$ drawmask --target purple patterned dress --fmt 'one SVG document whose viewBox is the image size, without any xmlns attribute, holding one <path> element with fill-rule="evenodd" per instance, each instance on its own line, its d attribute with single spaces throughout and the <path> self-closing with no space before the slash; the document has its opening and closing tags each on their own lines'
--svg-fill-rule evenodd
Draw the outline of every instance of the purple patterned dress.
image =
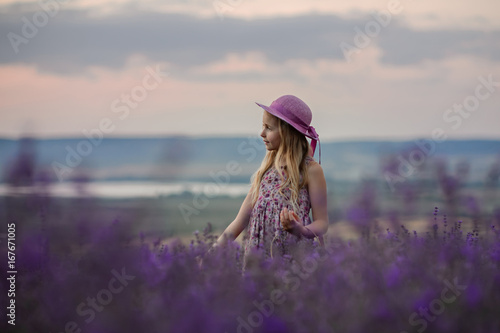
<svg viewBox="0 0 500 333">
<path fill-rule="evenodd" d="M 272 257 L 290 255 L 292 250 L 298 243 L 305 244 L 312 244 L 312 240 L 293 235 L 283 229 L 280 222 L 280 213 L 282 209 L 286 207 L 290 210 L 294 210 L 289 200 L 290 196 L 290 192 L 289 188 L 283 189 L 284 197 L 279 191 L 281 180 L 278 171 L 273 166 L 267 170 L 262 179 L 259 190 L 259 195 L 251 213 L 249 223 L 246 230 L 244 248 L 244 255 L 245 261 L 250 253 L 255 250 L 263 250 L 266 258 L 271 257 L 271 244 L 272 246 Z M 309 194 L 306 186 L 299 191 L 298 204 L 298 211 L 295 211 L 304 225 L 308 225 L 312 222 L 309 214 L 311 206 Z M 306 165 L 314 159 L 308 155 L 306 158 Z"/>
</svg>

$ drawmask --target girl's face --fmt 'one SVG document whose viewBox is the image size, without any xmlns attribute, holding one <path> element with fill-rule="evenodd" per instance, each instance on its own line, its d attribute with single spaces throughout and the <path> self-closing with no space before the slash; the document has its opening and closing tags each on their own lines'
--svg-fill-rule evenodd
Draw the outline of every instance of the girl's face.
<svg viewBox="0 0 500 333">
<path fill-rule="evenodd" d="M 281 140 L 278 125 L 279 127 L 278 119 L 266 111 L 264 111 L 263 118 L 263 124 L 262 131 L 260 135 L 262 137 L 268 151 L 277 150 L 280 144 Z"/>
</svg>

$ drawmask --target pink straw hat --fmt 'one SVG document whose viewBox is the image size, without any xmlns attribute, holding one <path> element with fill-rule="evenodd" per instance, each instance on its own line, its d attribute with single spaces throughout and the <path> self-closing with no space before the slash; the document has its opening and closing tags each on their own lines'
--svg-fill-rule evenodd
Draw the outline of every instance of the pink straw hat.
<svg viewBox="0 0 500 333">
<path fill-rule="evenodd" d="M 256 104 L 271 114 L 286 122 L 307 137 L 311 138 L 311 146 L 314 154 L 317 142 L 319 142 L 319 137 L 313 126 L 309 126 L 312 120 L 312 113 L 307 104 L 297 97 L 292 95 L 284 95 L 273 101 L 271 105 L 267 106 L 257 103 Z M 321 147 L 319 143 L 319 162 L 321 165 Z"/>
</svg>

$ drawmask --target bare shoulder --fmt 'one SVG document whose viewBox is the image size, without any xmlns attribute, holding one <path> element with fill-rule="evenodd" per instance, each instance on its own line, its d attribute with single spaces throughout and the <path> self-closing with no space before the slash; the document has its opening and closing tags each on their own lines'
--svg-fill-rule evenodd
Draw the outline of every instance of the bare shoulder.
<svg viewBox="0 0 500 333">
<path fill-rule="evenodd" d="M 307 172 L 309 177 L 314 179 L 320 177 L 320 178 L 324 178 L 323 170 L 321 165 L 313 159 L 310 159 L 308 163 Z"/>
<path fill-rule="evenodd" d="M 312 172 L 317 172 L 317 170 L 322 170 L 322 168 L 320 164 L 313 158 L 309 156 L 306 159 L 307 167 L 309 174 L 312 170 Z"/>
</svg>

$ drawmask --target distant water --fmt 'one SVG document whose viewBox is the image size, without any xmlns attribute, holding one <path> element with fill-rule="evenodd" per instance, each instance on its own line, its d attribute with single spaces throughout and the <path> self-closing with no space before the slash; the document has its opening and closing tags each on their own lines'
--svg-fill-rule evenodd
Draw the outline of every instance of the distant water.
<svg viewBox="0 0 500 333">
<path fill-rule="evenodd" d="M 90 182 L 82 184 L 74 183 L 55 183 L 51 184 L 47 187 L 43 187 L 41 183 L 33 186 L 24 186 L 12 187 L 5 184 L 0 184 L 0 196 L 20 196 L 35 193 L 46 193 L 51 196 L 56 197 L 89 197 L 89 196 L 101 198 L 142 198 L 146 197 L 155 198 L 166 197 L 185 193 L 193 195 L 204 195 L 210 198 L 220 196 L 227 196 L 234 197 L 243 196 L 247 194 L 250 188 L 250 184 L 219 184 L 212 182 L 185 182 L 169 183 L 137 181 L 117 181 L 113 182 Z"/>
</svg>

